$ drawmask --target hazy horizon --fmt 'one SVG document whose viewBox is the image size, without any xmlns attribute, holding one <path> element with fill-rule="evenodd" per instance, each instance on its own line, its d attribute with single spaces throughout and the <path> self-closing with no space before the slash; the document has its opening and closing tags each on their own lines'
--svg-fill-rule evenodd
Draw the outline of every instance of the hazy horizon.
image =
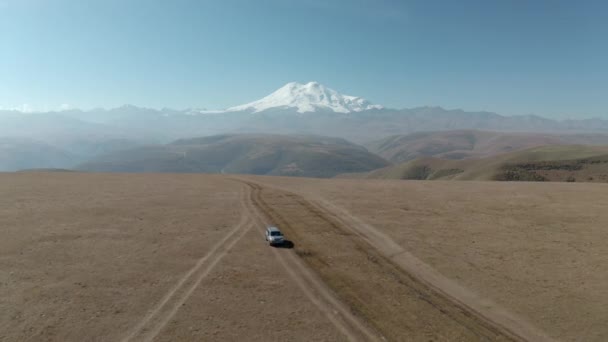
<svg viewBox="0 0 608 342">
<path fill-rule="evenodd" d="M 17 107 L 0 107 L 0 112 L 18 112 L 24 114 L 34 114 L 57 113 L 75 111 L 87 112 L 104 111 L 111 111 L 117 109 L 129 107 L 156 111 L 160 112 L 165 111 L 175 111 L 179 112 L 183 111 L 196 110 L 207 111 L 210 113 L 215 113 L 220 114 L 226 112 L 231 107 L 221 108 L 195 107 L 191 106 L 190 107 L 174 108 L 165 106 L 161 107 L 155 107 L 139 105 L 131 103 L 125 103 L 117 106 L 109 107 L 98 106 L 89 108 L 84 108 L 74 107 L 68 104 L 62 104 L 55 108 L 43 107 L 45 108 L 35 108 L 28 104 L 24 104 Z M 570 116 L 552 117 L 533 113 L 523 114 L 512 114 L 510 115 L 490 110 L 472 110 L 465 108 L 451 108 L 438 105 L 424 105 L 406 108 L 405 107 L 397 108 L 393 108 L 377 104 L 387 110 L 408 110 L 420 108 L 437 108 L 448 111 L 460 111 L 472 113 L 477 112 L 485 112 L 497 114 L 506 117 L 533 116 L 561 121 L 568 120 L 608 119 L 608 117 L 596 116 L 582 117 Z M 244 104 L 237 104 L 236 107 L 241 106 Z"/>
<path fill-rule="evenodd" d="M 4 61 L 0 65 L 0 108 L 41 111 L 71 108 L 114 108 L 126 104 L 150 108 L 196 108 L 221 109 L 257 100 L 289 82 L 317 81 L 344 94 L 359 96 L 389 108 L 406 108 L 434 106 L 472 111 L 488 111 L 507 116 L 532 114 L 549 118 L 608 118 L 607 47 L 604 40 L 608 34 L 607 5 L 600 1 L 552 1 L 493 3 L 478 1 L 447 3 L 420 1 L 290 1 L 267 0 L 254 3 L 242 0 L 204 1 L 181 0 L 168 3 L 151 3 L 141 0 L 80 2 L 68 0 L 0 0 L 0 51 Z"/>
</svg>

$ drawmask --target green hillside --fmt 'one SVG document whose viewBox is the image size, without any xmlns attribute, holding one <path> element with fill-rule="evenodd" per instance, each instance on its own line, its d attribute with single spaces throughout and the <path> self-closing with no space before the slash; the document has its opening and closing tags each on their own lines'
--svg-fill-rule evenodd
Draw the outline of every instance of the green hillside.
<svg viewBox="0 0 608 342">
<path fill-rule="evenodd" d="M 581 181 L 608 182 L 608 147 L 596 146 L 567 145 L 538 147 L 485 158 L 456 160 L 433 158 L 421 158 L 368 173 L 365 178 L 394 179 L 445 180 L 488 180 L 511 181 Z"/>
<path fill-rule="evenodd" d="M 565 134 L 561 135 L 537 133 L 514 133 L 471 130 L 459 130 L 455 131 L 422 132 L 405 135 L 396 135 L 368 144 L 367 148 L 371 151 L 394 163 L 400 163 L 420 158 L 431 157 L 446 159 L 461 159 L 490 157 L 495 155 L 518 151 L 535 147 L 553 145 L 608 145 L 608 135 L 592 134 Z"/>
</svg>

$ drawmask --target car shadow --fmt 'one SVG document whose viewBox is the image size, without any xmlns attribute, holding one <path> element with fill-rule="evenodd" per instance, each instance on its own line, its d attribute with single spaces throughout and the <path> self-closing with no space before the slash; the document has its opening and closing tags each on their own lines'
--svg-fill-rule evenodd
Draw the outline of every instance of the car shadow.
<svg viewBox="0 0 608 342">
<path fill-rule="evenodd" d="M 283 244 L 275 245 L 272 247 L 279 248 L 291 249 L 295 247 L 295 245 L 292 241 L 288 240 L 284 240 Z"/>
</svg>

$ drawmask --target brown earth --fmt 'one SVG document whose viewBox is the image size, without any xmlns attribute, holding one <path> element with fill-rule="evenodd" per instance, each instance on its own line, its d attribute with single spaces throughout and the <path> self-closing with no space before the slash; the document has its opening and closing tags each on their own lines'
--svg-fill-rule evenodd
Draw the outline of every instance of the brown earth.
<svg viewBox="0 0 608 342">
<path fill-rule="evenodd" d="M 343 218 L 354 217 L 350 222 L 354 228 L 362 223 L 387 236 L 404 250 L 469 292 L 483 303 L 499 308 L 508 314 L 502 318 L 534 331 L 540 331 L 554 339 L 568 341 L 608 341 L 608 326 L 604 323 L 608 313 L 608 245 L 604 243 L 608 238 L 608 212 L 604 209 L 608 199 L 608 186 L 598 184 L 417 181 L 357 180 L 297 180 L 261 177 L 258 182 L 298 193 L 324 206 Z"/>
<path fill-rule="evenodd" d="M 325 309 L 313 303 L 286 269 L 279 262 L 280 254 L 290 251 L 269 249 L 258 226 L 254 227 L 245 206 L 247 187 L 221 176 L 169 175 L 130 175 L 25 173 L 21 174 L 0 174 L 0 225 L 3 237 L 0 241 L 0 341 L 82 341 L 159 340 L 246 340 L 255 341 L 280 340 L 347 340 L 346 336 L 326 316 Z"/>
<path fill-rule="evenodd" d="M 608 216 L 602 206 L 608 199 L 608 187 L 588 184 L 539 184 L 525 183 L 377 181 L 369 180 L 320 180 L 272 177 L 147 174 L 24 173 L 0 175 L 0 321 L 0 340 L 46 340 L 65 341 L 96 340 L 244 340 L 255 341 L 278 340 L 326 341 L 343 340 L 570 340 L 601 341 L 608 338 L 607 318 L 608 246 L 602 243 L 608 234 Z M 292 248 L 269 248 L 262 237 L 265 223 L 278 224 L 293 243 Z"/>
</svg>

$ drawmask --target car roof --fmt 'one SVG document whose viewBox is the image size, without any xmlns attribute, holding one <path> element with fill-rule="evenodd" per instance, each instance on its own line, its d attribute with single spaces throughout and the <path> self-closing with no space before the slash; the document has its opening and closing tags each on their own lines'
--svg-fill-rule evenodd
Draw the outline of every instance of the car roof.
<svg viewBox="0 0 608 342">
<path fill-rule="evenodd" d="M 277 227 L 271 226 L 266 229 L 269 231 L 280 231 Z"/>
</svg>

